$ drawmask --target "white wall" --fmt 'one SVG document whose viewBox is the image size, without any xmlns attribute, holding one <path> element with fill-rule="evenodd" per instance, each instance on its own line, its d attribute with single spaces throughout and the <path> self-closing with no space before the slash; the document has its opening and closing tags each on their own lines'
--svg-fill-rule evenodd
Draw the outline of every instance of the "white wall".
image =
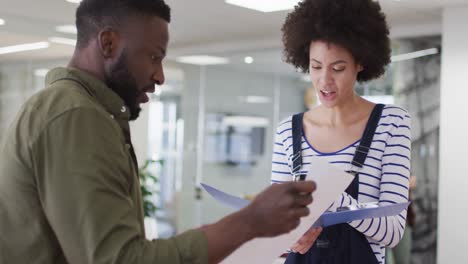
<svg viewBox="0 0 468 264">
<path fill-rule="evenodd" d="M 468 6 L 448 8 L 443 11 L 443 32 L 442 55 L 441 90 L 440 162 L 439 193 L 438 263 L 442 264 L 449 263 L 467 263 L 465 254 L 468 247 L 468 229 L 467 225 L 468 215 L 467 207 L 468 197 L 468 156 L 465 152 L 468 148 L 468 111 L 467 107 L 468 93 L 468 34 L 467 30 L 468 20 Z"/>
</svg>

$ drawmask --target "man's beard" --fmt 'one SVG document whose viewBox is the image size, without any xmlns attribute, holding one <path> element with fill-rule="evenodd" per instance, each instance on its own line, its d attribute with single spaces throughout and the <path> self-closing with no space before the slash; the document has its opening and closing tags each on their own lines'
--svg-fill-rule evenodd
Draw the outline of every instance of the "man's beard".
<svg viewBox="0 0 468 264">
<path fill-rule="evenodd" d="M 138 100 L 139 93 L 135 78 L 131 74 L 128 69 L 126 52 L 123 51 L 116 64 L 112 66 L 109 73 L 106 73 L 105 80 L 106 85 L 121 97 L 128 108 L 130 112 L 130 120 L 134 120 L 137 119 L 141 110 Z"/>
</svg>

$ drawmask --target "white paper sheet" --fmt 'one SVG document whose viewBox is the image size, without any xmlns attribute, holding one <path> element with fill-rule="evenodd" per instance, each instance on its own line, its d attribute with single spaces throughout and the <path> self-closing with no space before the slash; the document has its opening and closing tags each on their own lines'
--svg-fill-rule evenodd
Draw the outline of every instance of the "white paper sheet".
<svg viewBox="0 0 468 264">
<path fill-rule="evenodd" d="M 315 157 L 311 162 L 310 171 L 305 180 L 312 180 L 316 182 L 317 188 L 313 195 L 313 203 L 309 205 L 310 215 L 302 219 L 300 225 L 294 230 L 287 234 L 272 238 L 259 238 L 249 241 L 225 259 L 222 263 L 227 264 L 252 263 L 253 264 L 271 264 L 303 235 L 332 203 L 336 200 L 352 181 L 353 176 L 337 168 L 325 161 Z M 232 202 L 228 201 L 224 195 L 214 197 L 219 201 L 232 206 Z"/>
</svg>

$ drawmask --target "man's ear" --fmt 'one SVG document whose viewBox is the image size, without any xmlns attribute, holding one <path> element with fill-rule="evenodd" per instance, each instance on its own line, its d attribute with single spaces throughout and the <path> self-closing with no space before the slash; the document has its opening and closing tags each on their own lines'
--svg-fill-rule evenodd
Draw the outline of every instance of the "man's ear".
<svg viewBox="0 0 468 264">
<path fill-rule="evenodd" d="M 118 35 L 115 31 L 110 28 L 105 28 L 98 33 L 98 42 L 99 48 L 104 59 L 115 57 L 117 53 L 117 48 L 119 43 L 119 39 Z"/>
</svg>

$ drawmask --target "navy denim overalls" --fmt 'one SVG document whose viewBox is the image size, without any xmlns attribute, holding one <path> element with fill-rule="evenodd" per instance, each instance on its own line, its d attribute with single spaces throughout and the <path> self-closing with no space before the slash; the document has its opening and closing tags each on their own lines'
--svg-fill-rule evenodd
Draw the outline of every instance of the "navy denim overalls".
<svg viewBox="0 0 468 264">
<path fill-rule="evenodd" d="M 311 248 L 306 254 L 292 253 L 288 254 L 285 264 L 379 264 L 365 236 L 346 223 L 325 227 Z M 374 108 L 368 121 L 359 145 L 353 158 L 352 165 L 361 169 L 367 156 L 384 105 L 378 103 Z M 292 127 L 293 139 L 293 174 L 299 171 L 302 163 L 301 149 L 302 125 L 303 113 L 293 115 Z M 359 179 L 359 174 L 354 171 L 348 171 L 356 176 L 346 191 L 351 196 L 355 199 L 358 199 Z"/>
</svg>

